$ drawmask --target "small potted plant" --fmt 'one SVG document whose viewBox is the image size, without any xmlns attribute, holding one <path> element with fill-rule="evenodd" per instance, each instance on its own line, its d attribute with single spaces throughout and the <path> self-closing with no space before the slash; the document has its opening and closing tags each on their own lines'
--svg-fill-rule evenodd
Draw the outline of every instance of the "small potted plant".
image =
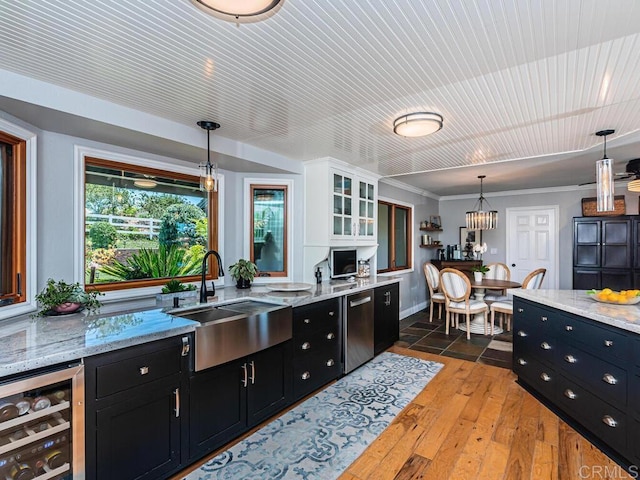
<svg viewBox="0 0 640 480">
<path fill-rule="evenodd" d="M 481 266 L 472 267 L 472 271 L 474 275 L 474 279 L 475 283 L 481 283 L 483 278 L 483 275 L 487 273 L 490 269 L 488 267 L 484 265 L 479 265 Z"/>
<path fill-rule="evenodd" d="M 96 297 L 104 294 L 96 290 L 85 291 L 79 283 L 66 283 L 64 280 L 56 281 L 50 278 L 47 282 L 46 287 L 39 293 L 35 297 L 41 309 L 35 316 L 58 315 L 74 313 L 86 308 L 91 313 L 95 312 L 102 304 Z"/>
<path fill-rule="evenodd" d="M 257 272 L 257 266 L 251 261 L 244 259 L 239 259 L 236 263 L 230 266 L 229 271 L 231 275 L 237 282 L 236 287 L 242 289 L 249 288 Z"/>
<path fill-rule="evenodd" d="M 183 283 L 176 279 L 171 279 L 162 287 L 161 294 L 156 294 L 156 304 L 163 304 L 173 300 L 173 298 L 185 299 L 193 297 L 197 297 L 197 289 L 196 285 L 188 283 Z"/>
</svg>

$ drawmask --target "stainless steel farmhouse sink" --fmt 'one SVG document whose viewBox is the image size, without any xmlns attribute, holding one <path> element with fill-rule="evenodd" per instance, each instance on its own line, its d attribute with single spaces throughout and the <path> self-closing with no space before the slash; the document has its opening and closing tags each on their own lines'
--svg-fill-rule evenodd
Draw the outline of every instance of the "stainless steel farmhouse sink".
<svg viewBox="0 0 640 480">
<path fill-rule="evenodd" d="M 219 306 L 201 306 L 193 309 L 172 313 L 172 315 L 190 319 L 200 322 L 195 334 L 195 371 L 203 370 L 259 351 L 278 344 L 292 338 L 292 307 L 253 300 L 246 300 Z"/>
</svg>

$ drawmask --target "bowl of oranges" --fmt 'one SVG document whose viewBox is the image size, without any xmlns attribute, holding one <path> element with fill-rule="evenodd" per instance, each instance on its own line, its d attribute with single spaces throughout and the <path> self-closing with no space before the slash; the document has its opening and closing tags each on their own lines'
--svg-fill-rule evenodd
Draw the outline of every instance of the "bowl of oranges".
<svg viewBox="0 0 640 480">
<path fill-rule="evenodd" d="M 621 305 L 633 305 L 640 302 L 640 290 L 627 290 L 615 291 L 608 288 L 600 290 L 591 290 L 587 291 L 588 296 L 598 302 Z"/>
</svg>

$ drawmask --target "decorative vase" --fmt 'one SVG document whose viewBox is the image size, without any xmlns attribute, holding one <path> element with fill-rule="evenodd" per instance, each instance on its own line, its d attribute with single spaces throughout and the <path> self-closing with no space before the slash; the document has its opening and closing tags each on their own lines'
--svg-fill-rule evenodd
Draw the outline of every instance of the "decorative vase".
<svg viewBox="0 0 640 480">
<path fill-rule="evenodd" d="M 473 272 L 474 276 L 474 282 L 477 283 L 481 283 L 483 278 L 483 273 L 481 272 Z"/>
<path fill-rule="evenodd" d="M 243 289 L 250 288 L 251 286 L 251 282 L 249 279 L 245 279 L 241 278 L 237 280 L 237 282 L 236 287 L 239 289 Z"/>
<path fill-rule="evenodd" d="M 62 304 L 52 307 L 52 310 L 57 313 L 70 313 L 75 312 L 75 311 L 80 309 L 82 305 L 81 303 L 73 302 L 67 302 Z"/>
</svg>

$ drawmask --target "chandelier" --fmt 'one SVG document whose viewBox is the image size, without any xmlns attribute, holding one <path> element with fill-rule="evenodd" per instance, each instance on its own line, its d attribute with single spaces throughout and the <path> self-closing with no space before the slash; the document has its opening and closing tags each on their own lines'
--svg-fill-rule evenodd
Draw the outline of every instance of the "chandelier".
<svg viewBox="0 0 640 480">
<path fill-rule="evenodd" d="M 487 177 L 484 175 L 477 176 L 480 180 L 480 197 L 474 206 L 474 210 L 466 212 L 466 228 L 469 230 L 489 230 L 497 228 L 498 211 L 492 210 L 483 210 L 483 204 L 484 202 L 488 203 L 483 195 L 483 179 Z"/>
<path fill-rule="evenodd" d="M 210 157 L 210 131 L 220 128 L 220 124 L 210 121 L 200 121 L 196 124 L 207 131 L 207 159 L 206 163 L 202 163 L 199 165 L 200 173 L 200 190 L 210 192 L 212 191 L 217 192 L 218 185 L 217 164 L 211 164 Z"/>
</svg>

